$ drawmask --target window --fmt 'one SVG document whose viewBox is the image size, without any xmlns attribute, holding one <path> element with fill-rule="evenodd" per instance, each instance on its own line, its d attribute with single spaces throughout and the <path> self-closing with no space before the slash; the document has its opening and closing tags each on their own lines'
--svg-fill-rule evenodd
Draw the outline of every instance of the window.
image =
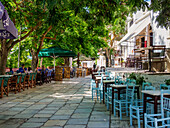
<svg viewBox="0 0 170 128">
<path fill-rule="evenodd" d="M 141 47 L 144 47 L 145 45 L 145 37 L 141 38 Z"/>
<path fill-rule="evenodd" d="M 150 36 L 150 46 L 153 46 L 153 33 L 151 31 Z"/>
</svg>

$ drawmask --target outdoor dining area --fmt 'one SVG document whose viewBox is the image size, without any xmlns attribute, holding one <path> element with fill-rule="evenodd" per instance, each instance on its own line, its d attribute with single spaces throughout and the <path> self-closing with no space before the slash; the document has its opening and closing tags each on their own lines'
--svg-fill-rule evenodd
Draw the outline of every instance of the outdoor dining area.
<svg viewBox="0 0 170 128">
<path fill-rule="evenodd" d="M 61 81 L 64 79 L 69 79 L 75 77 L 84 77 L 91 74 L 91 69 L 89 68 L 84 69 L 82 68 L 75 68 L 74 71 L 71 71 L 71 68 L 66 66 L 67 67 L 57 66 L 56 65 L 55 70 L 53 69 L 48 69 L 43 66 L 43 68 L 39 68 L 36 72 L 27 72 L 29 71 L 23 72 L 13 72 L 15 73 L 10 72 L 6 72 L 6 74 L 4 75 L 0 75 L 0 98 L 3 98 L 5 94 L 7 97 L 9 94 L 9 92 L 14 92 L 15 94 L 18 92 L 24 91 L 26 89 L 32 88 L 37 86 L 37 85 L 41 86 L 44 84 L 51 83 L 51 81 Z M 19 71 L 18 69 L 17 71 Z"/>
<path fill-rule="evenodd" d="M 0 75 L 0 79 L 1 93 L 0 97 L 3 98 L 4 93 L 7 97 L 9 94 L 9 92 L 14 91 L 15 95 L 18 92 L 24 91 L 25 89 L 26 87 L 26 89 L 36 87 L 37 84 L 42 85 L 43 83 L 47 83 L 51 82 L 52 78 L 53 80 L 52 73 L 51 71 L 44 73 L 44 77 L 40 72 L 36 73 L 38 72 L 32 73 L 20 73 L 11 75 L 5 74 L 7 75 Z"/>
<path fill-rule="evenodd" d="M 170 85 L 168 85 L 164 83 L 161 84 L 159 89 L 157 88 L 151 83 L 147 81 L 143 81 L 140 85 L 135 79 L 132 79 L 132 75 L 135 75 L 125 72 L 112 72 L 105 69 L 103 69 L 93 72 L 92 71 L 91 88 L 92 100 L 96 99 L 99 103 L 104 104 L 105 104 L 106 108 L 111 111 L 111 115 L 112 113 L 115 117 L 117 116 L 120 120 L 124 120 L 124 118 L 129 117 L 130 121 L 130 126 L 133 126 L 137 121 L 137 124 L 138 128 L 142 127 L 149 128 L 170 128 Z"/>
</svg>

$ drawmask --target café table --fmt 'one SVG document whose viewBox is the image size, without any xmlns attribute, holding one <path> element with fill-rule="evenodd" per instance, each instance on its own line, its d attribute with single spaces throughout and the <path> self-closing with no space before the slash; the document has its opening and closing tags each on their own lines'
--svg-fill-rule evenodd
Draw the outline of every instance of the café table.
<svg viewBox="0 0 170 128">
<path fill-rule="evenodd" d="M 0 75 L 0 78 L 12 77 L 14 75 Z"/>
<path fill-rule="evenodd" d="M 104 103 L 104 97 L 105 99 L 104 95 L 107 90 L 107 89 L 109 86 L 107 85 L 114 84 L 115 84 L 115 80 L 103 80 L 103 105 Z"/>
<path fill-rule="evenodd" d="M 154 114 L 157 114 L 157 110 L 158 104 L 161 104 L 157 101 L 159 101 L 161 97 L 161 90 L 144 90 L 140 91 L 144 94 L 143 103 L 143 119 L 144 119 L 144 113 L 146 113 L 146 106 L 147 102 L 150 103 L 154 104 Z M 170 95 L 166 96 L 169 97 L 170 97 Z M 144 124 L 144 120 L 143 120 L 143 124 Z"/>
<path fill-rule="evenodd" d="M 121 90 L 126 89 L 127 85 L 116 85 L 114 84 L 109 86 L 112 87 L 112 115 L 113 113 L 113 108 L 114 104 L 113 99 L 114 101 L 114 95 L 115 91 L 114 91 L 116 88 L 118 95 L 118 100 L 120 100 L 120 94 Z M 137 85 L 136 84 L 135 89 L 137 89 L 137 95 L 138 99 L 140 99 L 139 92 L 139 87 L 141 86 Z M 128 87 L 132 87 L 134 86 L 130 86 Z"/>
<path fill-rule="evenodd" d="M 95 79 L 95 75 L 98 75 L 105 74 L 105 72 L 98 72 L 100 73 L 96 72 L 93 72 L 92 75 L 92 79 Z"/>
</svg>

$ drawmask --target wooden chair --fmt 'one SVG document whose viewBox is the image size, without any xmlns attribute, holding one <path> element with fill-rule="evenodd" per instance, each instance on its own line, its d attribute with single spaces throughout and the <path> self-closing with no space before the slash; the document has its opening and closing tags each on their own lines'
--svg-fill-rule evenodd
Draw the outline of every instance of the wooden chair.
<svg viewBox="0 0 170 128">
<path fill-rule="evenodd" d="M 48 71 L 46 71 L 44 75 L 44 81 L 46 84 L 49 83 L 47 75 L 48 73 Z"/>
<path fill-rule="evenodd" d="M 24 92 L 25 89 L 25 85 L 26 75 L 24 72 L 21 77 L 21 83 L 19 87 L 21 91 L 22 88 Z"/>
<path fill-rule="evenodd" d="M 3 92 L 4 93 L 5 93 L 7 97 L 9 93 L 9 87 L 10 79 L 12 78 L 8 77 L 5 77 L 4 79 Z"/>
<path fill-rule="evenodd" d="M 31 87 L 31 89 L 34 83 L 33 81 L 34 73 L 30 73 L 29 76 L 30 74 L 29 81 L 29 87 Z"/>
<path fill-rule="evenodd" d="M 30 86 L 30 80 L 29 82 L 30 75 L 27 74 L 25 80 L 25 88 L 27 88 L 27 90 Z"/>
<path fill-rule="evenodd" d="M 33 79 L 33 86 L 36 87 L 36 83 L 37 73 L 32 73 L 34 74 Z"/>
<path fill-rule="evenodd" d="M 48 71 L 47 78 L 48 82 L 51 83 L 51 78 L 52 80 L 51 75 L 52 71 L 50 71 L 52 70 Z"/>
<path fill-rule="evenodd" d="M 41 73 L 37 73 L 36 82 L 37 86 L 38 84 L 41 85 L 42 85 L 42 78 Z"/>
<path fill-rule="evenodd" d="M 20 92 L 18 91 L 20 91 L 18 86 L 20 86 L 21 82 L 21 76 L 13 76 L 11 79 L 10 86 L 10 90 L 14 90 L 14 91 L 16 95 L 16 91 Z"/>
<path fill-rule="evenodd" d="M 1 89 L 0 87 L 1 90 L 1 94 L 0 96 L 2 99 L 3 95 L 3 86 L 4 82 L 3 78 L 0 78 L 0 83 Z"/>
</svg>

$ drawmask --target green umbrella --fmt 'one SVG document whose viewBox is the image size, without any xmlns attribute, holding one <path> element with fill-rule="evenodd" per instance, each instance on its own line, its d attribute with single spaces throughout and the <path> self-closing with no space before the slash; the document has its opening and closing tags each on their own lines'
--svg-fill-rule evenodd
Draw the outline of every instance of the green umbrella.
<svg viewBox="0 0 170 128">
<path fill-rule="evenodd" d="M 60 57 L 72 57 L 77 56 L 74 52 L 67 50 L 57 47 L 49 47 L 51 48 L 42 49 L 39 53 L 38 57 L 50 57 L 54 58 L 54 71 L 55 69 L 55 58 Z"/>
<path fill-rule="evenodd" d="M 38 56 L 41 57 L 49 57 L 53 56 L 64 57 L 72 57 L 77 56 L 74 52 L 67 50 L 57 47 L 51 47 L 49 48 L 43 49 L 40 51 Z"/>
</svg>

